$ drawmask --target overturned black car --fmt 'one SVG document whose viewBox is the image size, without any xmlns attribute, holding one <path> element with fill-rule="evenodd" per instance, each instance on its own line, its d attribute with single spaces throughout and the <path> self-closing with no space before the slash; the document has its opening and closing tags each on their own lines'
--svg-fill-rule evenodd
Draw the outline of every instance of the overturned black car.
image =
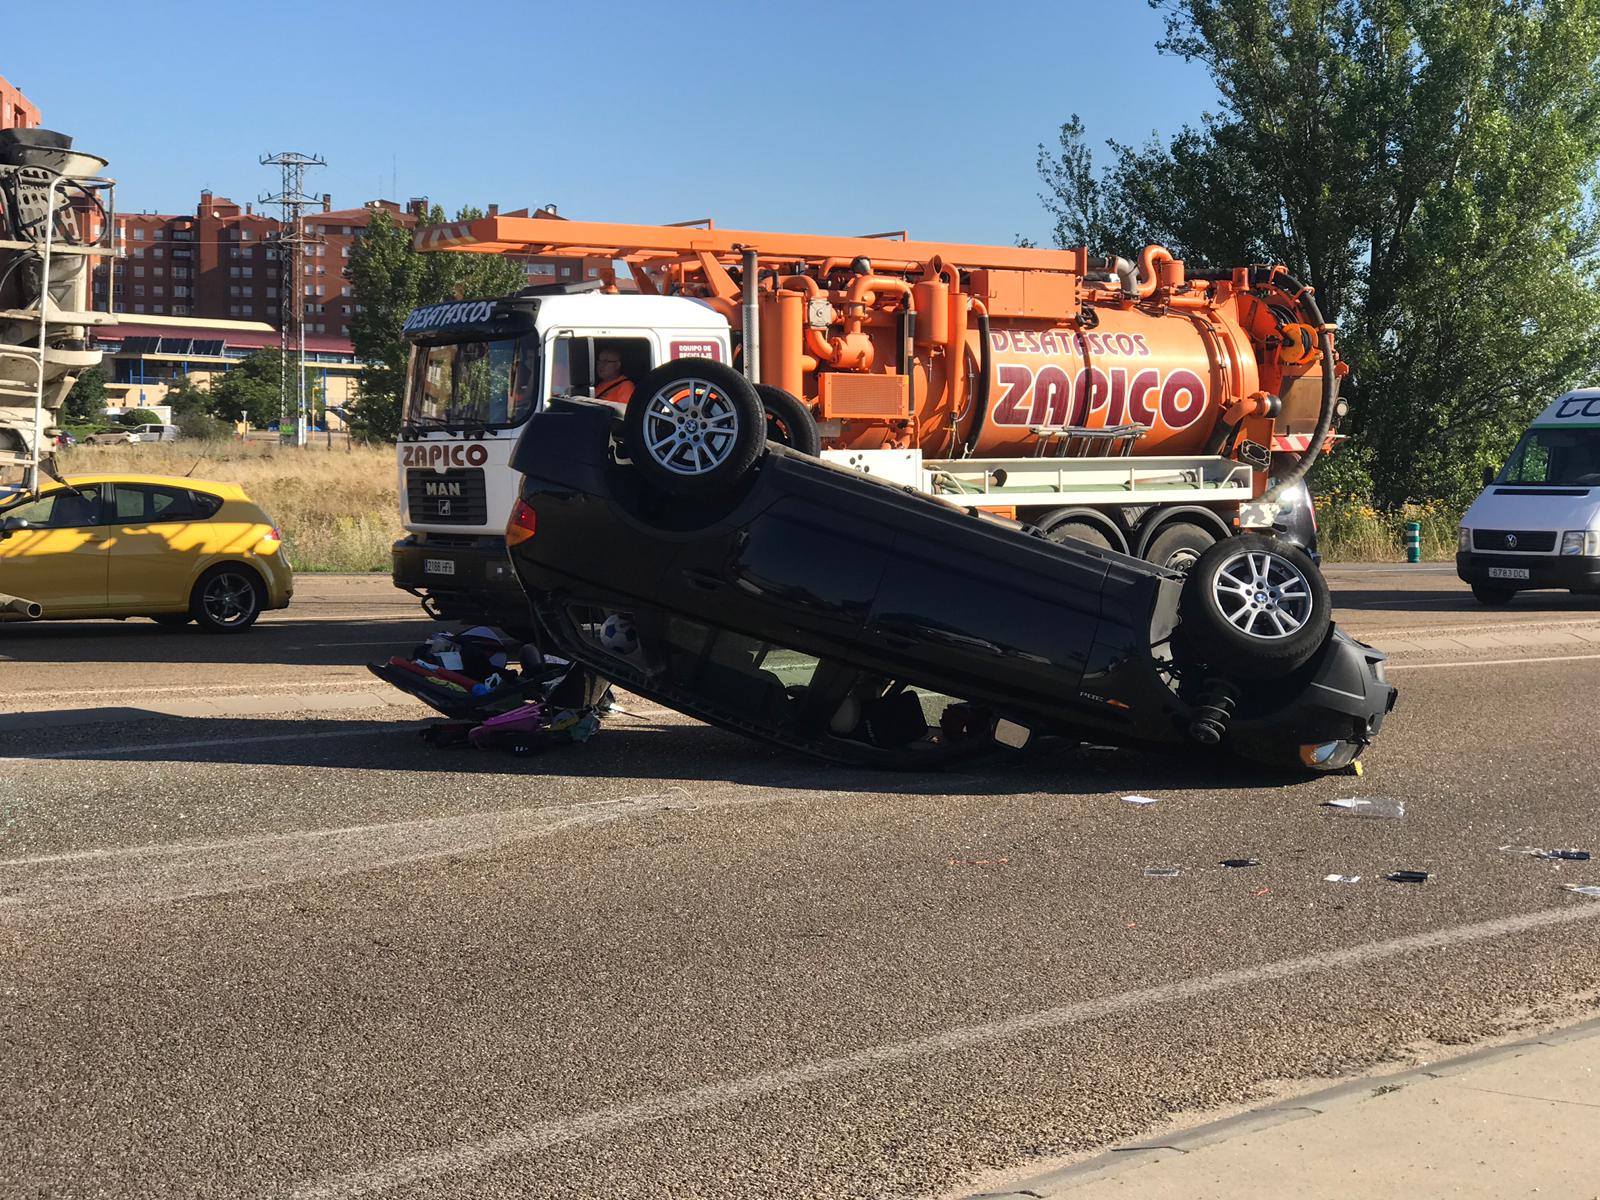
<svg viewBox="0 0 1600 1200">
<path fill-rule="evenodd" d="M 659 368 L 637 389 L 624 419 L 611 405 L 561 401 L 529 422 L 513 462 L 525 477 L 508 531 L 512 562 L 557 652 L 642 695 L 719 726 L 834 760 L 914 766 L 1049 734 L 1102 743 L 1221 749 L 1262 764 L 1315 771 L 1345 768 L 1377 733 L 1396 696 L 1384 675 L 1384 656 L 1333 628 L 1327 586 L 1303 550 L 1256 534 L 1227 539 L 1208 550 L 1185 576 L 1086 543 L 1052 541 L 1015 522 L 980 514 L 768 442 L 760 400 L 739 375 L 715 363 L 684 359 Z"/>
</svg>

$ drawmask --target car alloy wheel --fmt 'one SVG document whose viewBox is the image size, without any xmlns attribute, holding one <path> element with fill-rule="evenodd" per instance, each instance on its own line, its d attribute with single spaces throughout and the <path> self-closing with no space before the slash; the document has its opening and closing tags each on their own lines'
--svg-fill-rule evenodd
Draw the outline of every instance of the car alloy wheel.
<svg viewBox="0 0 1600 1200">
<path fill-rule="evenodd" d="M 238 571 L 222 571 L 213 575 L 202 590 L 201 603 L 209 622 L 219 627 L 229 627 L 249 623 L 256 614 L 258 599 L 255 584 L 249 577 Z"/>
<path fill-rule="evenodd" d="M 1290 560 L 1269 551 L 1251 550 L 1235 554 L 1218 567 L 1212 578 L 1213 598 L 1218 610 L 1232 625 L 1251 637 L 1272 640 L 1290 637 L 1304 628 L 1313 613 L 1313 599 L 1309 583 L 1303 573 Z"/>
<path fill-rule="evenodd" d="M 731 458 L 738 438 L 740 416 L 732 398 L 708 380 L 691 376 L 650 396 L 644 418 L 645 451 L 664 469 L 678 475 L 694 476 L 711 473 Z"/>
</svg>

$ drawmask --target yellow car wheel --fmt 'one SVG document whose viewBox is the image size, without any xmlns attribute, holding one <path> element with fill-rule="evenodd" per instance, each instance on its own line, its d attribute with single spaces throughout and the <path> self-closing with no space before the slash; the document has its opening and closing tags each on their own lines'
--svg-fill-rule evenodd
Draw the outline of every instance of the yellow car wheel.
<svg viewBox="0 0 1600 1200">
<path fill-rule="evenodd" d="M 191 603 L 191 614 L 202 630 L 213 633 L 229 633 L 241 631 L 254 623 L 264 607 L 265 589 L 260 578 L 252 568 L 243 565 L 230 563 L 214 567 L 203 574 L 195 586 Z"/>
</svg>

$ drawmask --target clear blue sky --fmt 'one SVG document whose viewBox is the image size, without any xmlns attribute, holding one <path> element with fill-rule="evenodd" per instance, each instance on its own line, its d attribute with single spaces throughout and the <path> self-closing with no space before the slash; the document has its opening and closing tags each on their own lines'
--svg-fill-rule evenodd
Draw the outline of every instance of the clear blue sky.
<svg viewBox="0 0 1600 1200">
<path fill-rule="evenodd" d="M 260 154 L 288 149 L 324 155 L 329 166 L 309 173 L 307 191 L 333 193 L 335 207 L 422 194 L 447 207 L 495 202 L 507 209 L 551 203 L 573 219 L 660 222 L 712 216 L 720 226 L 831 233 L 908 229 L 915 238 L 1006 243 L 1019 233 L 1045 240 L 1050 226 L 1037 198 L 1036 150 L 1072 111 L 1082 114 L 1094 143 L 1172 132 L 1217 102 L 1203 69 L 1155 51 L 1163 19 L 1142 0 L 1060 0 L 1056 3 L 718 3 L 703 1 L 566 4 L 439 2 L 246 4 L 205 7 L 161 1 L 128 5 L 86 0 L 39 21 L 14 20 L 0 44 L 0 72 L 42 108 L 45 125 L 74 135 L 80 148 L 109 157 L 121 209 L 188 212 L 203 187 L 245 203 L 277 188 Z M 85 50 L 66 56 L 35 29 L 61 24 L 66 13 Z"/>
</svg>

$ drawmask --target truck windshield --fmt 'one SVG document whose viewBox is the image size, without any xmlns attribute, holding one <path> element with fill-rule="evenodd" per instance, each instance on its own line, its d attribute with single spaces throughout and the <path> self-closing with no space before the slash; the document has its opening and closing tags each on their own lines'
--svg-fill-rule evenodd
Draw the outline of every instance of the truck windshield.
<svg viewBox="0 0 1600 1200">
<path fill-rule="evenodd" d="M 514 338 L 463 341 L 418 345 L 412 347 L 405 408 L 405 428 L 412 430 L 435 429 L 470 430 L 504 428 L 520 424 L 535 410 L 539 383 L 539 342 L 536 332 Z"/>
<path fill-rule="evenodd" d="M 1524 433 L 1496 481 L 1501 485 L 1600 486 L 1600 428 L 1531 428 Z"/>
</svg>

